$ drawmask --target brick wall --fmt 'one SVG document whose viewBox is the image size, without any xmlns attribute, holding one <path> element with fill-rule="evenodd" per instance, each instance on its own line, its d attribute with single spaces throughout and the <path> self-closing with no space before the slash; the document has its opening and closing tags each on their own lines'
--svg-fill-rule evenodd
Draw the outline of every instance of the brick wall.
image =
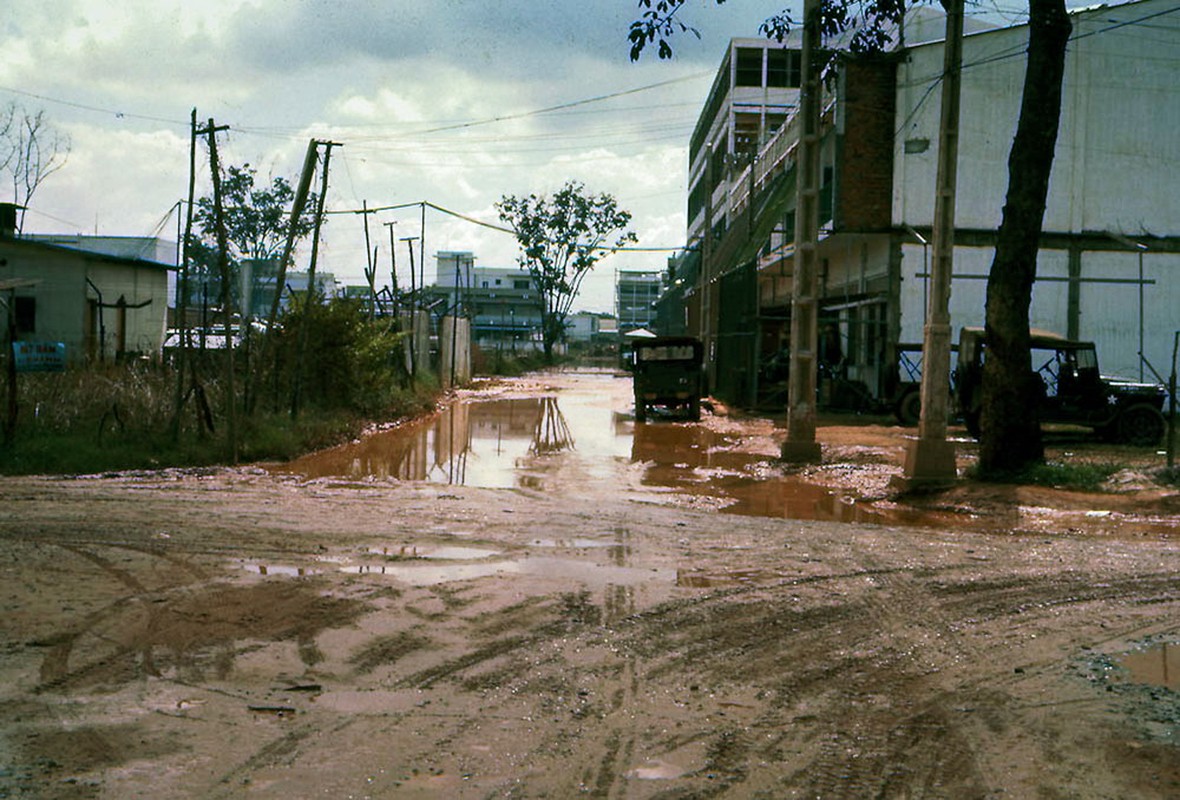
<svg viewBox="0 0 1180 800">
<path fill-rule="evenodd" d="M 844 131 L 837 141 L 835 181 L 836 193 L 833 223 L 837 231 L 871 231 L 888 229 L 891 224 L 896 82 L 896 60 L 890 56 L 877 58 L 846 59 L 841 68 L 846 73 L 842 101 L 845 121 Z"/>
</svg>

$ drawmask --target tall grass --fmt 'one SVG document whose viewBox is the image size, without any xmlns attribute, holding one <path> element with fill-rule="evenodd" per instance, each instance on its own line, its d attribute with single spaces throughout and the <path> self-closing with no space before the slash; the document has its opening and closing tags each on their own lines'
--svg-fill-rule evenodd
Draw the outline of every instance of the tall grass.
<svg viewBox="0 0 1180 800">
<path fill-rule="evenodd" d="M 229 405 L 221 352 L 191 353 L 180 395 L 183 401 L 178 410 L 178 374 L 170 365 L 150 362 L 87 366 L 61 373 L 28 373 L 18 377 L 18 417 L 13 443 L 0 447 L 0 473 L 78 473 L 227 463 L 232 457 L 227 428 Z M 271 344 L 274 357 L 265 365 L 239 358 L 236 386 L 239 461 L 282 460 L 354 437 L 367 423 L 417 414 L 433 405 L 438 395 L 437 383 L 428 378 L 410 381 L 400 361 L 400 338 L 387 325 L 367 320 L 356 303 L 335 301 L 314 311 L 315 335 L 303 353 L 303 399 L 293 419 L 287 387 L 291 387 L 298 357 L 294 324 L 281 327 Z M 249 399 L 244 393 L 247 386 L 255 392 Z"/>
</svg>

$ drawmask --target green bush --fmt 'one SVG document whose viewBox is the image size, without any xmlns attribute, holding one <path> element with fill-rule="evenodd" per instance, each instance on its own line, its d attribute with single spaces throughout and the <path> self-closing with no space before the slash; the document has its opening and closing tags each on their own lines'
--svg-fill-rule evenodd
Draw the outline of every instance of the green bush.
<svg viewBox="0 0 1180 800">
<path fill-rule="evenodd" d="M 87 473 L 113 470 L 208 465 L 231 461 L 224 351 L 189 351 L 182 384 L 172 365 L 147 362 L 89 366 L 60 373 L 25 373 L 18 377 L 18 416 L 13 441 L 0 449 L 0 473 Z M 414 415 L 432 407 L 440 391 L 432 376 L 411 382 L 404 368 L 402 336 L 384 320 L 369 320 L 359 302 L 335 300 L 312 308 L 302 364 L 301 399 L 297 418 L 290 413 L 299 347 L 299 308 L 285 316 L 269 342 L 257 335 L 247 349 L 235 350 L 238 460 L 283 460 L 355 437 L 368 422 Z M 178 387 L 183 403 L 177 415 Z"/>
</svg>

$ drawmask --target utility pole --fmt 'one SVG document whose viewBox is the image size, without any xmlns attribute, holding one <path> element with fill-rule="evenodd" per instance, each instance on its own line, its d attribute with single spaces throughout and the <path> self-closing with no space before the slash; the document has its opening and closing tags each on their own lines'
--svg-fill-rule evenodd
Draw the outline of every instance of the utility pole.
<svg viewBox="0 0 1180 800">
<path fill-rule="evenodd" d="M 307 341 L 309 334 L 311 310 L 317 301 L 316 280 L 316 271 L 318 248 L 328 182 L 331 147 L 343 145 L 335 142 L 325 141 L 319 143 L 325 146 L 323 165 L 321 171 L 321 189 L 317 203 L 308 275 L 308 284 L 304 310 L 301 316 L 299 339 L 295 367 L 295 375 L 290 414 L 293 419 L 298 416 L 300 406 Z"/>
<path fill-rule="evenodd" d="M 363 215 L 367 264 L 365 275 L 369 290 L 369 317 L 370 321 L 374 318 L 376 302 L 375 275 L 376 263 L 376 252 L 371 247 L 368 217 L 370 213 L 375 213 L 368 210 L 366 200 L 362 200 L 362 212 L 358 212 Z"/>
<path fill-rule="evenodd" d="M 291 258 L 296 236 L 297 223 L 304 210 L 310 189 L 310 183 L 314 174 L 317 160 L 319 141 L 312 139 L 308 145 L 299 183 L 295 195 L 289 219 L 287 236 L 276 277 L 275 292 L 267 322 L 267 333 L 270 334 L 277 318 L 282 293 L 286 283 L 287 268 Z"/>
<path fill-rule="evenodd" d="M 206 127 L 197 133 L 208 137 L 214 199 L 214 212 L 218 254 L 219 273 L 221 282 L 220 299 L 223 314 L 226 362 L 226 407 L 228 419 L 228 431 L 231 460 L 234 465 L 239 459 L 238 440 L 236 383 L 232 319 L 232 303 L 230 291 L 230 272 L 228 262 L 228 245 L 223 212 L 220 171 L 216 139 L 217 132 L 228 130 L 228 126 L 216 126 L 211 117 Z"/>
<path fill-rule="evenodd" d="M 412 237 L 402 237 L 402 241 L 407 242 L 410 260 L 410 273 L 411 285 L 409 309 L 410 316 L 409 333 L 411 377 L 417 377 L 417 344 L 416 340 L 417 330 L 417 307 L 418 303 L 416 295 L 414 252 L 413 243 L 420 237 Z"/>
<path fill-rule="evenodd" d="M 398 290 L 398 285 L 396 267 L 396 250 L 394 232 L 394 227 L 397 221 L 382 223 L 389 229 L 391 261 L 391 291 L 395 297 Z"/>
<path fill-rule="evenodd" d="M 818 342 L 818 243 L 820 155 L 820 79 L 815 62 L 820 44 L 819 16 L 820 0 L 805 0 L 801 57 L 801 86 L 799 111 L 801 132 L 796 151 L 797 179 L 796 224 L 790 331 L 790 366 L 788 378 L 788 413 L 787 436 L 781 448 L 782 459 L 792 463 L 819 463 L 822 449 L 816 439 L 816 398 Z"/>
<path fill-rule="evenodd" d="M 188 346 L 187 306 L 189 287 L 190 242 L 192 231 L 195 188 L 197 125 L 197 112 L 195 108 L 191 111 L 190 132 L 190 171 L 187 202 L 187 211 L 183 239 L 181 245 L 181 259 L 176 302 L 178 345 L 175 367 L 177 380 L 172 427 L 172 438 L 175 443 L 179 438 L 182 407 L 184 403 L 184 379 Z"/>
<path fill-rule="evenodd" d="M 949 305 L 953 268 L 961 73 L 964 0 L 947 0 L 947 10 L 936 195 L 932 236 L 932 264 L 926 324 L 924 328 L 922 377 L 920 386 L 921 410 L 918 439 L 910 442 L 906 450 L 902 484 L 909 488 L 922 488 L 947 483 L 957 477 L 954 443 L 946 439 L 949 413 L 950 358 L 951 332 Z"/>
<path fill-rule="evenodd" d="M 426 207 L 426 202 L 421 202 L 421 209 L 420 237 L 419 246 L 419 287 L 424 289 L 425 251 L 424 253 L 425 243 Z"/>
</svg>

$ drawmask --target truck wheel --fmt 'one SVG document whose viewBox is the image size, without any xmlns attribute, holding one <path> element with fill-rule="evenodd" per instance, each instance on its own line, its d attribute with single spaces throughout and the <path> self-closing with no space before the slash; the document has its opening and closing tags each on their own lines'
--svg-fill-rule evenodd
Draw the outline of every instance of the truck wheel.
<svg viewBox="0 0 1180 800">
<path fill-rule="evenodd" d="M 1120 441 L 1137 446 L 1150 446 L 1158 444 L 1162 438 L 1166 427 L 1165 421 L 1160 411 L 1148 404 L 1136 404 L 1125 409 L 1120 413 L 1116 423 Z"/>
<path fill-rule="evenodd" d="M 912 426 L 916 425 L 920 422 L 921 404 L 921 396 L 920 391 L 915 389 L 906 393 L 899 401 L 895 410 L 895 414 L 900 423 L 907 426 Z"/>
<path fill-rule="evenodd" d="M 963 412 L 964 423 L 968 433 L 974 438 L 978 439 L 980 435 L 980 410 L 974 410 Z"/>
</svg>

